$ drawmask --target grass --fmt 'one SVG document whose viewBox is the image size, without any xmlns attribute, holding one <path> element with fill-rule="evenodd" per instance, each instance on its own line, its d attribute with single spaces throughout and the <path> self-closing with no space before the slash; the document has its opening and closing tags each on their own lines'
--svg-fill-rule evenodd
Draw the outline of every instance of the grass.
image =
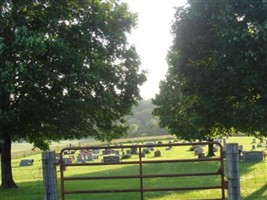
<svg viewBox="0 0 267 200">
<path fill-rule="evenodd" d="M 12 161 L 14 178 L 19 187 L 18 189 L 4 190 L 0 188 L 0 199 L 11 200 L 27 199 L 28 200 L 36 200 L 43 199 L 43 191 L 42 174 L 41 157 L 38 153 L 24 158 L 34 159 L 34 165 L 27 167 L 19 167 L 20 159 L 13 159 Z M 267 200 L 267 164 L 266 160 L 262 162 L 240 162 L 241 176 L 241 191 L 242 199 L 249 200 Z M 144 166 L 144 174 L 159 174 L 172 172 L 183 173 L 216 171 L 219 163 L 213 162 L 206 163 L 200 162 L 193 163 L 166 164 L 148 164 Z M 122 175 L 135 175 L 139 173 L 137 166 L 130 165 L 110 166 L 82 167 L 69 167 L 66 172 L 65 176 L 85 176 Z M 66 190 L 98 189 L 108 189 L 112 188 L 116 189 L 139 188 L 139 179 L 135 180 L 115 180 L 79 181 L 66 182 Z M 169 179 L 156 178 L 146 179 L 144 183 L 145 187 L 149 188 L 158 187 L 193 186 L 217 184 L 219 181 L 219 177 L 210 177 L 207 176 L 199 178 L 186 177 L 180 178 L 167 178 Z M 192 191 L 170 192 L 145 192 L 145 200 L 166 200 L 187 199 L 214 198 L 219 196 L 220 191 L 216 190 L 207 190 L 203 191 Z M 118 200 L 122 199 L 133 200 L 140 199 L 140 193 L 114 193 L 110 194 L 101 194 L 67 195 L 65 200 L 88 200 L 92 199 L 107 200 Z M 164 149 L 160 149 L 163 159 L 169 159 L 177 158 L 179 159 L 195 157 L 192 152 L 188 150 L 189 146 L 183 147 L 174 147 L 170 152 Z M 237 142 L 243 145 L 245 150 L 251 150 L 252 137 L 231 137 L 226 142 Z M 146 155 L 146 160 L 153 159 L 153 152 Z M 60 180 L 58 180 L 58 191 L 60 191 Z M 258 148 L 255 150 L 262 150 L 265 148 Z M 133 161 L 137 156 L 132 156 Z M 58 178 L 60 177 L 58 172 Z"/>
</svg>

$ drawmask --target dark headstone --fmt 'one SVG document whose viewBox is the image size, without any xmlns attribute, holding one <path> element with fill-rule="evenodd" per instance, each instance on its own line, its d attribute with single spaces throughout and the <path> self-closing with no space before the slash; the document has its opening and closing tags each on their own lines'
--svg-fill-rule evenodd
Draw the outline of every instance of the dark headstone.
<svg viewBox="0 0 267 200">
<path fill-rule="evenodd" d="M 103 158 L 103 162 L 106 163 L 113 163 L 120 162 L 120 157 L 116 155 L 110 155 L 108 156 L 104 156 Z"/>
<path fill-rule="evenodd" d="M 161 157 L 161 152 L 158 150 L 157 149 L 154 153 L 154 157 Z"/>
<path fill-rule="evenodd" d="M 24 159 L 20 161 L 20 166 L 29 166 L 33 165 L 34 159 Z"/>
<path fill-rule="evenodd" d="M 137 154 L 137 147 L 133 146 L 132 148 L 131 146 L 131 154 Z"/>
<path fill-rule="evenodd" d="M 199 159 L 204 158 L 204 156 L 205 158 L 204 153 L 199 153 L 198 156 Z"/>
<path fill-rule="evenodd" d="M 84 157 L 82 155 L 78 155 L 77 158 L 77 162 L 84 162 Z"/>
<path fill-rule="evenodd" d="M 99 154 L 100 152 L 100 150 L 98 149 L 92 149 L 92 153 L 95 154 Z"/>
<path fill-rule="evenodd" d="M 244 161 L 260 161 L 264 160 L 264 155 L 263 151 L 244 151 L 243 153 L 243 157 Z"/>
</svg>

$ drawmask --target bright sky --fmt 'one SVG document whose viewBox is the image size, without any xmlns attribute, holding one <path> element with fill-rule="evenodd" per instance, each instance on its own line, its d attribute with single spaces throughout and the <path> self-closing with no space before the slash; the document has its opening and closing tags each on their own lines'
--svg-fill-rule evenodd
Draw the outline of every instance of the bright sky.
<svg viewBox="0 0 267 200">
<path fill-rule="evenodd" d="M 172 43 L 172 37 L 170 33 L 172 21 L 174 20 L 174 15 L 175 11 L 174 7 L 179 7 L 185 4 L 187 0 L 120 0 L 123 2 L 127 2 L 131 11 L 138 14 L 138 27 L 133 31 L 129 40 L 130 43 L 134 44 L 141 59 L 142 65 L 142 69 L 147 70 L 147 80 L 145 84 L 140 88 L 143 99 L 150 99 L 154 97 L 156 93 L 159 93 L 159 84 L 160 80 L 164 79 L 168 68 L 166 61 L 166 57 L 168 50 Z"/>
</svg>

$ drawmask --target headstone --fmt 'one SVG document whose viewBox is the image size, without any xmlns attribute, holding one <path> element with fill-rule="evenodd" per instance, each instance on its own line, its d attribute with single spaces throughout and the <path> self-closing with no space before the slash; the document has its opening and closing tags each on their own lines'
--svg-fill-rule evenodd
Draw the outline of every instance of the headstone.
<svg viewBox="0 0 267 200">
<path fill-rule="evenodd" d="M 92 153 L 95 154 L 99 154 L 100 152 L 100 150 L 98 149 L 92 149 Z"/>
<path fill-rule="evenodd" d="M 113 154 L 114 152 L 114 150 L 112 149 L 106 149 L 102 151 L 103 156 L 104 155 Z"/>
<path fill-rule="evenodd" d="M 20 166 L 29 166 L 33 165 L 34 159 L 24 159 L 20 161 Z"/>
<path fill-rule="evenodd" d="M 198 156 L 199 160 L 200 159 L 205 157 L 203 153 L 199 153 Z"/>
<path fill-rule="evenodd" d="M 252 150 L 254 150 L 256 148 L 255 145 L 252 145 Z"/>
<path fill-rule="evenodd" d="M 169 146 L 164 149 L 167 151 L 172 149 L 172 146 Z"/>
<path fill-rule="evenodd" d="M 103 158 L 103 162 L 106 163 L 113 163 L 120 162 L 120 157 L 116 155 L 107 155 L 109 156 L 104 156 Z"/>
<path fill-rule="evenodd" d="M 161 157 L 161 152 L 158 150 L 157 149 L 154 153 L 154 157 Z"/>
<path fill-rule="evenodd" d="M 194 149 L 195 155 L 198 155 L 203 153 L 203 149 L 201 147 L 197 147 Z"/>
<path fill-rule="evenodd" d="M 145 157 L 145 153 L 143 152 L 140 153 L 141 158 L 144 158 Z"/>
<path fill-rule="evenodd" d="M 194 154 L 198 156 L 198 158 L 204 158 L 203 149 L 200 147 L 196 147 L 194 151 L 196 153 Z"/>
<path fill-rule="evenodd" d="M 264 160 L 264 152 L 262 151 L 244 151 L 243 153 L 243 157 L 244 161 L 260 161 Z"/>
<path fill-rule="evenodd" d="M 132 148 L 131 146 L 131 154 L 137 154 L 137 147 L 133 146 Z"/>
<path fill-rule="evenodd" d="M 66 164 L 71 164 L 71 160 L 68 158 L 63 158 L 63 162 Z"/>
<path fill-rule="evenodd" d="M 77 162 L 84 162 L 84 159 L 82 155 L 78 155 L 77 158 Z"/>
<path fill-rule="evenodd" d="M 148 148 L 144 148 L 143 147 L 142 152 L 146 154 L 150 153 L 150 150 Z"/>
<path fill-rule="evenodd" d="M 89 161 L 93 161 L 94 160 L 94 156 L 91 154 L 88 155 L 86 160 Z"/>
</svg>

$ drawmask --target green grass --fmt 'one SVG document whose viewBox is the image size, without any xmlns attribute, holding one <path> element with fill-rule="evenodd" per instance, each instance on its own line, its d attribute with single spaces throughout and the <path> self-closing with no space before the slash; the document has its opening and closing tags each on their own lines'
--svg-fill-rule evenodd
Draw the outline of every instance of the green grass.
<svg viewBox="0 0 267 200">
<path fill-rule="evenodd" d="M 32 200 L 36 200 L 43 199 L 43 190 L 42 175 L 41 156 L 39 154 L 25 157 L 25 158 L 34 159 L 34 165 L 27 167 L 19 167 L 20 159 L 12 159 L 14 178 L 19 187 L 18 189 L 4 190 L 0 188 L 0 199 L 11 200 L 19 200 L 23 199 Z M 266 160 L 262 162 L 240 162 L 241 178 L 241 191 L 242 199 L 249 200 L 267 200 L 267 164 Z M 201 162 L 192 163 L 160 164 L 145 164 L 143 170 L 145 174 L 160 174 L 172 172 L 178 173 L 203 172 L 216 171 L 218 168 L 218 163 L 214 162 L 205 163 Z M 130 165 L 111 166 L 79 167 L 68 167 L 65 176 L 93 176 L 116 175 L 136 175 L 140 172 L 138 166 Z M 155 178 L 145 179 L 144 186 L 148 188 L 159 187 L 168 187 L 201 186 L 219 184 L 219 177 L 212 177 L 206 176 L 194 178 L 190 177 L 176 178 Z M 72 190 L 95 189 L 117 189 L 138 188 L 140 183 L 138 178 L 131 180 L 116 180 L 72 181 L 66 182 L 66 190 Z M 192 191 L 170 192 L 144 192 L 145 200 L 169 200 L 186 199 L 215 198 L 220 196 L 220 191 L 216 190 L 207 190 L 203 191 Z M 88 200 L 92 199 L 103 200 L 118 200 L 122 199 L 131 200 L 135 200 L 140 199 L 140 193 L 113 193 L 111 194 L 101 194 L 67 195 L 65 200 Z M 161 148 L 162 156 L 163 159 L 171 159 L 196 158 L 190 150 L 188 145 L 183 147 L 174 147 L 171 151 L 167 151 Z M 243 145 L 245 150 L 251 150 L 251 146 L 252 138 L 248 137 L 231 137 L 226 142 L 237 142 Z M 146 160 L 153 159 L 153 152 L 146 155 Z M 58 190 L 60 194 L 60 179 L 58 179 Z M 58 178 L 60 177 L 59 170 L 57 167 L 58 174 Z M 265 148 L 258 148 L 255 150 L 262 150 Z M 133 155 L 132 160 L 137 158 Z M 205 153 L 208 151 L 205 147 Z"/>
</svg>

